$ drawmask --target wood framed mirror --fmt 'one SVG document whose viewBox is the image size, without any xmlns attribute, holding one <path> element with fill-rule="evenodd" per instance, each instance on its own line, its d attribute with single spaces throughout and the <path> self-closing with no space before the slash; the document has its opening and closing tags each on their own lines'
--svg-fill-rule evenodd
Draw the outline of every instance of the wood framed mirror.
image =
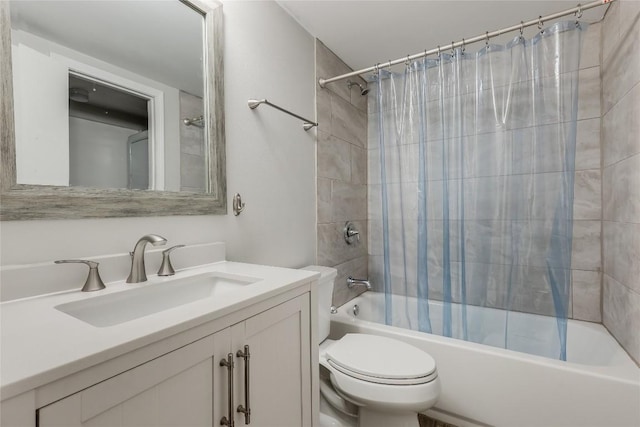
<svg viewBox="0 0 640 427">
<path fill-rule="evenodd" d="M 41 5 L 55 8 L 56 2 L 0 2 L 0 112 L 1 126 L 0 220 L 60 219 L 182 215 L 226 214 L 226 186 L 222 6 L 212 0 L 174 1 L 116 2 L 127 9 L 118 18 L 112 2 L 68 1 L 47 13 Z M 99 30 L 100 25 L 115 32 L 107 36 Z M 101 10 L 82 10 L 83 6 L 109 8 Z M 107 22 L 112 12 L 119 25 Z M 80 28 L 87 28 L 89 33 L 81 36 Z M 179 22 L 190 27 L 173 28 Z M 176 7 L 185 19 L 177 18 Z M 190 33 L 191 40 L 180 39 Z M 66 11 L 61 7 L 75 7 Z"/>
</svg>

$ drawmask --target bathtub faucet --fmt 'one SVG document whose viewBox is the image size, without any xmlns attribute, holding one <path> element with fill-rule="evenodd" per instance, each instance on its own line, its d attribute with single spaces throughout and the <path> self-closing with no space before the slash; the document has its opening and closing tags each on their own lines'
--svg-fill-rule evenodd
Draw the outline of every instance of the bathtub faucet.
<svg viewBox="0 0 640 427">
<path fill-rule="evenodd" d="M 372 289 L 371 285 L 369 281 L 365 279 L 356 279 L 350 276 L 347 279 L 347 285 L 349 289 L 351 289 L 355 286 L 361 285 L 366 287 L 367 291 Z"/>
</svg>

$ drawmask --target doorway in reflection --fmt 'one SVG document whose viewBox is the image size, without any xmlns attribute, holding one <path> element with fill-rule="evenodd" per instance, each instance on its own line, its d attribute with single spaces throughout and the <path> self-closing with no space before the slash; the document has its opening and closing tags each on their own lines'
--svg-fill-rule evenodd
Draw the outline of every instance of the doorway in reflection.
<svg viewBox="0 0 640 427">
<path fill-rule="evenodd" d="M 69 78 L 69 182 L 71 186 L 107 188 L 149 189 L 149 98 L 117 86 L 70 73 Z"/>
</svg>

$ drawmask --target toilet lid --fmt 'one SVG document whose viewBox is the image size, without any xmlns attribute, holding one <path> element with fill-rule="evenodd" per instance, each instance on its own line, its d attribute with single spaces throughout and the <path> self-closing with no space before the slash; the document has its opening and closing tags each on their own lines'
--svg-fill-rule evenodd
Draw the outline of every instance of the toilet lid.
<svg viewBox="0 0 640 427">
<path fill-rule="evenodd" d="M 375 382 L 395 383 L 399 380 L 414 380 L 410 383 L 420 383 L 430 381 L 435 377 L 436 365 L 434 359 L 427 353 L 409 344 L 393 339 L 375 335 L 363 334 L 348 334 L 327 348 L 325 355 L 328 362 L 333 366 L 348 375 Z M 374 379 L 391 381 L 377 381 Z"/>
</svg>

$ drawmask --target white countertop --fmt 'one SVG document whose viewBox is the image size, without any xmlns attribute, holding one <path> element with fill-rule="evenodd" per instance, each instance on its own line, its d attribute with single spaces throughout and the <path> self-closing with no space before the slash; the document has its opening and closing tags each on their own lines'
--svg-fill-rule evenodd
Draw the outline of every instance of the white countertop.
<svg viewBox="0 0 640 427">
<path fill-rule="evenodd" d="M 146 283 L 127 284 L 123 281 L 107 283 L 107 288 L 101 291 L 84 293 L 79 290 L 62 292 L 0 303 L 0 328 L 1 332 L 0 349 L 0 393 L 3 400 L 40 386 L 168 337 L 229 314 L 318 278 L 320 274 L 307 271 L 225 261 L 178 271 L 171 279 L 151 275 Z M 217 272 L 255 277 L 261 280 L 216 299 L 209 298 L 196 301 L 110 327 L 95 327 L 60 311 L 54 307 L 60 304 L 140 287 L 149 286 L 175 278 L 187 277 L 206 272 Z"/>
</svg>

